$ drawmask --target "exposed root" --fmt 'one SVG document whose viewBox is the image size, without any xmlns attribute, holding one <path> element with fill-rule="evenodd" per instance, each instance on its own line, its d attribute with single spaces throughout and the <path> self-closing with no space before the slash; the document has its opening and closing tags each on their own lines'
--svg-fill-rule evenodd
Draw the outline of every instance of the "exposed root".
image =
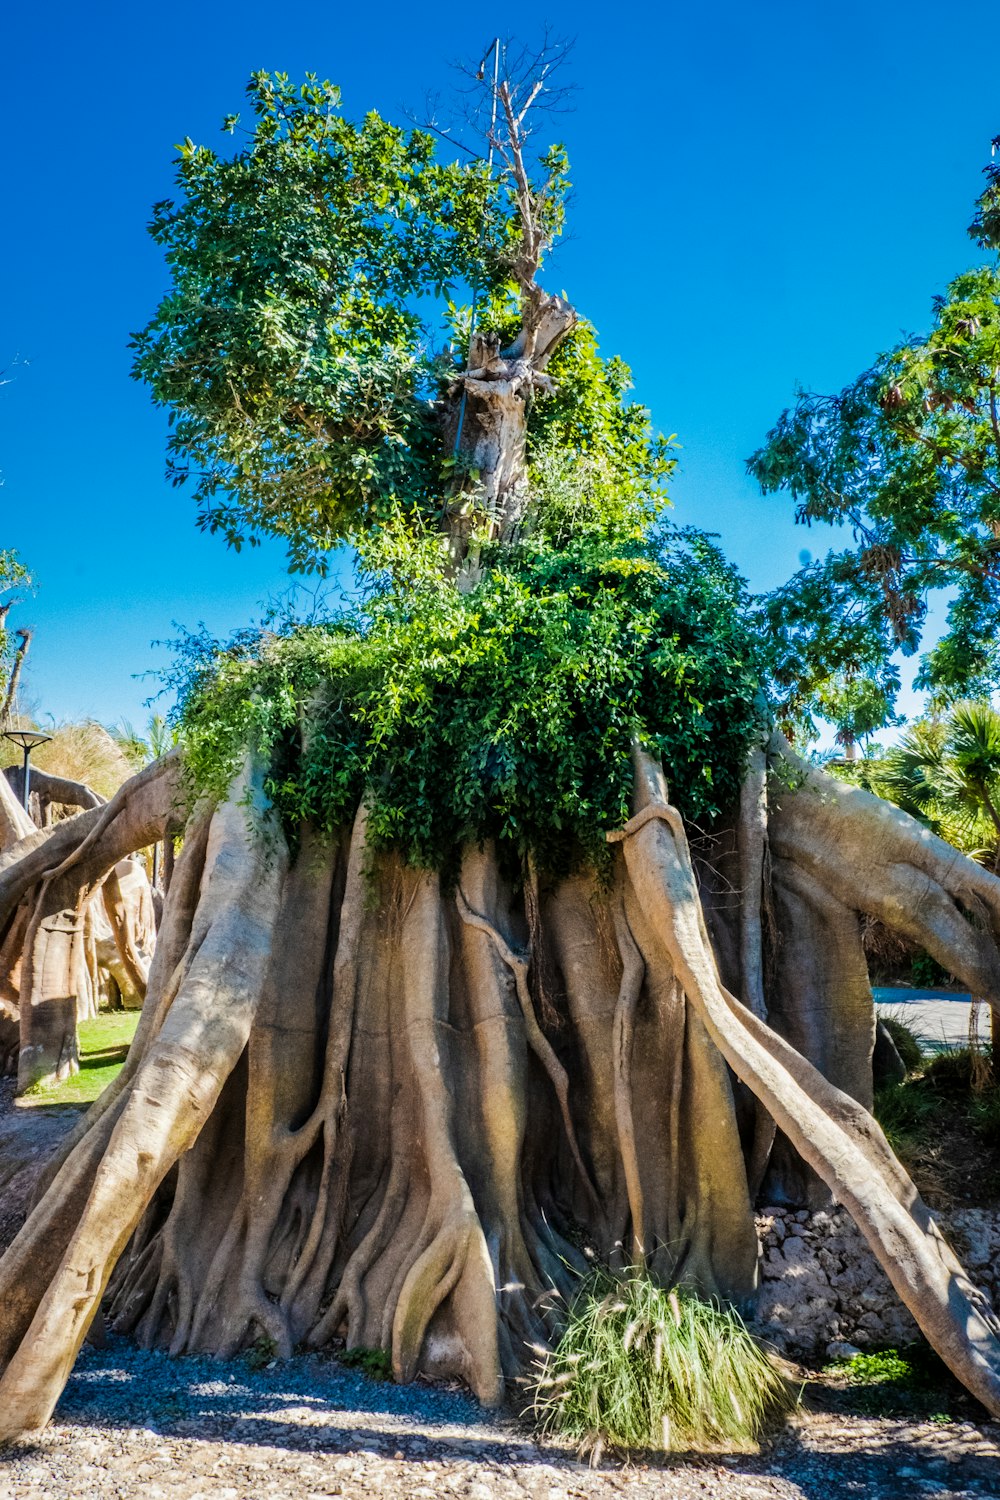
<svg viewBox="0 0 1000 1500">
<path fill-rule="evenodd" d="M 634 1264 L 642 1264 L 646 1258 L 645 1229 L 645 1210 L 633 1111 L 632 1076 L 632 1059 L 635 1031 L 635 1017 L 646 968 L 628 925 L 623 900 L 619 894 L 614 910 L 615 930 L 623 962 L 622 977 L 614 1018 L 614 1098 L 619 1140 L 627 1186 L 632 1229 L 632 1258 Z"/>
<path fill-rule="evenodd" d="M 889 803 L 813 768 L 797 757 L 780 735 L 773 736 L 769 749 L 775 784 L 769 837 L 774 851 L 804 871 L 849 910 L 868 914 L 926 949 L 948 971 L 990 1004 L 995 1036 L 1000 1032 L 1000 880 Z"/>
<path fill-rule="evenodd" d="M 117 1259 L 106 1305 L 114 1323 L 148 1344 L 232 1354 L 263 1331 L 282 1354 L 335 1339 L 390 1350 L 397 1379 L 423 1371 L 463 1378 L 488 1402 L 553 1338 L 588 1251 L 739 1303 L 753 1296 L 758 1258 L 751 1200 L 769 1151 L 773 1122 L 853 1213 L 930 1339 L 979 1399 L 1000 1402 L 993 1318 L 967 1281 L 864 1106 L 870 1099 L 871 998 L 860 950 L 858 907 L 907 900 L 920 876 L 941 941 L 971 940 L 970 973 L 990 977 L 1000 884 L 928 848 L 906 820 L 877 825 L 876 874 L 848 893 L 846 857 L 823 858 L 822 839 L 859 839 L 860 805 L 803 776 L 765 784 L 757 761 L 734 828 L 716 830 L 696 884 L 683 827 L 655 767 L 638 758 L 636 814 L 610 841 L 621 845 L 610 887 L 586 872 L 542 887 L 530 866 L 521 891 L 506 887 L 491 847 L 465 849 L 455 901 L 443 901 L 437 877 L 367 847 L 363 808 L 349 838 L 304 828 L 292 870 L 248 842 L 241 808 L 192 821 L 170 886 L 137 1037 L 124 1070 L 75 1134 L 0 1271 L 1 1433 L 43 1422 Z M 66 904 L 103 877 L 107 851 L 166 819 L 164 771 L 117 804 L 83 813 L 46 837 L 23 836 L 16 860 L 0 852 L 0 939 L 43 887 Z M 764 945 L 773 853 L 773 911 L 784 941 Z"/>
<path fill-rule="evenodd" d="M 84 907 L 94 891 L 121 860 L 158 838 L 179 818 L 178 757 L 174 754 L 148 768 L 126 783 L 109 803 L 87 810 L 48 829 L 34 831 L 0 853 L 0 931 L 7 926 L 20 904 L 27 901 L 32 909 L 24 943 L 19 988 L 20 1055 L 18 1070 L 19 1090 L 63 1076 L 77 1066 L 76 1049 L 77 996 L 87 973 Z"/>
<path fill-rule="evenodd" d="M 450 1298 L 452 1333 L 462 1341 L 466 1378 L 483 1403 L 497 1404 L 503 1390 L 497 1334 L 495 1297 L 490 1259 L 470 1189 L 460 1168 L 454 1146 L 450 1099 L 445 1087 L 438 1033 L 447 1016 L 447 946 L 437 879 L 429 874 L 416 877 L 413 898 L 404 927 L 404 942 L 410 957 L 404 988 L 406 1036 L 421 1103 L 422 1142 L 431 1184 L 425 1232 L 430 1241 L 412 1263 L 401 1286 L 392 1324 L 392 1360 L 397 1378 L 408 1380 L 416 1373 L 430 1323 L 446 1298 Z"/>
<path fill-rule="evenodd" d="M 245 809 L 232 803 L 216 814 L 208 858 L 211 873 L 202 902 L 214 909 L 210 930 L 157 1038 L 147 1052 L 127 1093 L 121 1096 L 119 1112 L 58 1266 L 46 1283 L 25 1332 L 10 1355 L 0 1383 L 0 1441 L 44 1425 L 55 1405 L 118 1257 L 165 1173 L 197 1137 L 247 1040 L 266 961 L 284 869 L 276 847 L 268 860 L 248 839 Z M 35 1216 L 43 1216 L 65 1173 L 73 1174 L 75 1151 L 11 1248 L 17 1262 L 19 1242 L 36 1238 Z M 88 1143 L 99 1134 L 95 1130 L 78 1148 L 89 1161 Z"/>
<path fill-rule="evenodd" d="M 860 1106 L 832 1085 L 722 987 L 709 944 L 680 816 L 667 803 L 662 771 L 647 757 L 636 752 L 638 816 L 632 819 L 624 851 L 630 876 L 684 987 L 715 1043 L 732 1068 L 759 1097 L 799 1151 L 851 1213 L 893 1285 L 929 1341 L 961 1381 L 995 1414 L 1000 1413 L 1000 1322 L 967 1277 L 873 1121 Z"/>
<path fill-rule="evenodd" d="M 582 1183 L 593 1204 L 599 1206 L 599 1194 L 581 1153 L 570 1108 L 568 1075 L 541 1029 L 535 1014 L 528 983 L 529 957 L 514 951 L 490 922 L 471 908 L 459 887 L 456 893 L 456 903 L 463 921 L 486 934 L 494 944 L 498 953 L 513 975 L 529 1045 L 545 1071 L 556 1094 L 568 1143 Z"/>
</svg>

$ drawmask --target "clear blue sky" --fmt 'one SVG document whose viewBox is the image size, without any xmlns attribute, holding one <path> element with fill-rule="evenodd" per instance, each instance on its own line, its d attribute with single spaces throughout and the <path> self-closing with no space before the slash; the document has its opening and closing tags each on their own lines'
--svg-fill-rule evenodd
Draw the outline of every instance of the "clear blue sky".
<svg viewBox="0 0 1000 1500">
<path fill-rule="evenodd" d="M 989 1 L 887 3 L 601 6 L 587 2 L 536 13 L 575 40 L 576 110 L 559 122 L 573 162 L 572 235 L 549 274 L 634 368 L 638 395 L 684 447 L 674 492 L 678 518 L 715 530 L 755 588 L 771 587 L 794 571 L 803 547 L 825 550 L 826 538 L 794 527 L 787 500 L 760 498 L 742 466 L 798 383 L 822 390 L 839 387 L 903 332 L 926 325 L 930 296 L 976 255 L 964 233 L 991 137 L 1000 131 L 1000 93 L 993 78 L 999 12 Z M 163 481 L 164 419 L 129 375 L 128 334 L 147 320 L 166 284 L 158 251 L 144 232 L 151 203 L 171 193 L 173 145 L 186 135 L 218 145 L 221 116 L 240 108 L 245 78 L 256 68 L 319 72 L 341 83 L 347 112 L 395 115 L 449 85 L 448 61 L 479 56 L 493 31 L 519 25 L 524 9 L 422 5 L 257 4 L 54 4 L 6 7 L 0 27 L 5 122 L 0 323 L 0 365 L 21 357 L 0 397 L 0 546 L 16 546 L 41 586 L 20 617 L 36 626 L 29 690 L 42 713 L 144 721 L 148 687 L 132 677 L 162 659 L 149 645 L 176 621 L 228 632 L 288 583 L 279 548 L 237 556 L 195 530 L 192 499 Z"/>
</svg>

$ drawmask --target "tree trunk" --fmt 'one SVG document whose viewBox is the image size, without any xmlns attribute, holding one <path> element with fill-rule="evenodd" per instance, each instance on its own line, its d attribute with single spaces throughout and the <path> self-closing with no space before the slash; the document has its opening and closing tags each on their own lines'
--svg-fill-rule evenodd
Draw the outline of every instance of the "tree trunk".
<svg viewBox="0 0 1000 1500">
<path fill-rule="evenodd" d="M 553 382 L 543 373 L 551 356 L 576 322 L 576 312 L 561 298 L 544 294 L 536 287 L 523 303 L 523 328 L 514 344 L 502 352 L 496 335 L 472 333 L 467 371 L 451 385 L 442 415 L 445 444 L 456 460 L 456 492 L 446 508 L 445 525 L 452 560 L 462 579 L 478 578 L 478 559 L 468 554 L 475 533 L 506 543 L 516 540 L 529 497 L 526 458 L 527 404 L 534 391 L 551 389 Z"/>
<path fill-rule="evenodd" d="M 21 902 L 30 895 L 30 911 L 23 943 L 16 952 L 0 947 L 0 982 L 10 988 L 12 964 L 18 963 L 19 1023 L 18 1091 L 55 1082 L 78 1070 L 77 1023 L 81 984 L 87 975 L 85 905 L 121 860 L 159 837 L 180 818 L 176 755 L 145 770 L 112 799 L 59 824 L 50 833 L 34 830 L 0 855 L 0 935 Z M 0 777 L 0 816 L 3 810 L 4 779 Z M 139 983 L 143 977 L 137 967 L 134 980 Z"/>
<path fill-rule="evenodd" d="M 19 644 L 16 650 L 14 662 L 6 687 L 6 692 L 0 707 L 0 733 L 9 728 L 13 720 L 13 711 L 20 679 L 33 636 L 31 629 L 21 628 L 16 633 L 19 639 Z"/>
<path fill-rule="evenodd" d="M 111 1324 L 147 1345 L 230 1354 L 264 1335 L 282 1356 L 335 1339 L 388 1351 L 397 1380 L 420 1371 L 462 1379 L 491 1403 L 559 1333 L 563 1308 L 588 1260 L 643 1264 L 657 1279 L 748 1305 L 755 1291 L 758 1251 L 751 1207 L 777 1122 L 783 1137 L 773 1172 L 794 1154 L 852 1213 L 930 1342 L 989 1410 L 1000 1413 L 1000 1348 L 995 1315 L 968 1281 L 869 1114 L 873 1007 L 859 958 L 858 910 L 913 926 L 923 910 L 940 946 L 974 940 L 963 961 L 983 978 L 997 958 L 985 914 L 1000 912 L 1000 883 L 885 805 L 801 766 L 778 738 L 753 763 L 741 807 L 694 872 L 679 816 L 668 804 L 660 770 L 637 758 L 635 817 L 616 839 L 611 883 L 590 874 L 510 885 L 490 847 L 465 850 L 455 890 L 367 845 L 365 812 L 334 837 L 306 828 L 288 868 L 279 835 L 250 836 L 239 790 L 208 828 L 202 811 L 190 826 L 167 900 L 140 1027 L 124 1071 L 73 1134 L 22 1231 L 0 1264 L 0 1435 L 44 1424 L 101 1295 Z M 84 813 L 0 868 L 0 924 L 75 847 L 74 881 L 105 865 L 120 815 L 149 842 L 150 784 L 138 778 L 114 812 Z M 947 926 L 945 901 L 979 912 L 979 928 Z"/>
</svg>

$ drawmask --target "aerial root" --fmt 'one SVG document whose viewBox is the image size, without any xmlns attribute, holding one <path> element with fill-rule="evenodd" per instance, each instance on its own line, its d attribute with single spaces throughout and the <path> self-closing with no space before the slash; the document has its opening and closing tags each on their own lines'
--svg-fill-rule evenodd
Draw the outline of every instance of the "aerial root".
<svg viewBox="0 0 1000 1500">
<path fill-rule="evenodd" d="M 615 933 L 622 959 L 622 977 L 613 1023 L 614 1069 L 614 1099 L 619 1141 L 626 1181 L 632 1229 L 632 1257 L 635 1264 L 643 1264 L 647 1251 L 645 1240 L 645 1208 L 636 1139 L 632 1092 L 632 1062 L 635 1016 L 645 974 L 645 965 L 628 924 L 623 897 L 618 892 L 614 910 Z"/>
<path fill-rule="evenodd" d="M 207 863 L 210 871 L 201 901 L 215 917 L 158 1036 L 147 1051 L 131 1085 L 112 1112 L 117 1115 L 61 1260 L 45 1283 L 27 1329 L 10 1354 L 0 1382 L 0 1441 L 44 1425 L 50 1416 L 118 1258 L 171 1164 L 194 1142 L 246 1044 L 267 961 L 286 862 L 277 844 L 265 859 L 262 848 L 248 837 L 246 812 L 239 787 L 235 796 L 214 818 Z M 30 1243 L 34 1215 L 45 1217 L 46 1201 L 59 1194 L 62 1178 L 73 1169 L 75 1151 L 22 1231 Z M 20 1258 L 5 1256 L 4 1270 Z M 78 1149 L 88 1156 L 86 1136 Z"/>
<path fill-rule="evenodd" d="M 639 811 L 623 832 L 627 867 L 639 901 L 649 916 L 691 1003 L 695 1006 L 716 1046 L 737 1075 L 754 1091 L 799 1152 L 849 1210 L 900 1297 L 931 1344 L 965 1386 L 996 1416 L 1000 1413 L 1000 1322 L 965 1274 L 873 1120 L 722 987 L 708 938 L 687 843 L 679 816 L 667 803 L 662 771 L 648 756 L 636 751 L 636 793 Z"/>
<path fill-rule="evenodd" d="M 592 1203 L 599 1208 L 600 1197 L 581 1153 L 570 1107 L 568 1075 L 541 1029 L 534 1011 L 528 980 L 530 958 L 513 950 L 491 922 L 471 908 L 459 886 L 456 892 L 456 904 L 464 922 L 487 935 L 513 976 L 529 1045 L 548 1076 L 557 1097 L 568 1144 L 583 1185 Z"/>
</svg>

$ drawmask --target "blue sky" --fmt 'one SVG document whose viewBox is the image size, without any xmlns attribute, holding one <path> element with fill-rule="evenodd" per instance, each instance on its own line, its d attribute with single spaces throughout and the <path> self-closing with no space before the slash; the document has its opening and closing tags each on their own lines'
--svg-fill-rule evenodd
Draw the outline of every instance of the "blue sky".
<svg viewBox="0 0 1000 1500">
<path fill-rule="evenodd" d="M 836 389 L 906 331 L 925 327 L 931 295 L 976 255 L 965 233 L 991 139 L 1000 129 L 1000 98 L 980 60 L 996 50 L 996 4 L 768 4 L 752 7 L 724 0 L 712 6 L 553 4 L 537 18 L 574 38 L 575 111 L 558 121 L 573 163 L 571 234 L 548 275 L 599 328 L 604 350 L 625 356 L 657 424 L 683 444 L 674 494 L 677 518 L 715 531 L 755 588 L 771 588 L 795 570 L 802 548 L 825 551 L 827 536 L 794 527 L 786 498 L 761 499 L 742 465 L 797 386 Z M 149 642 L 171 634 L 172 621 L 229 632 L 289 585 L 279 547 L 237 555 L 195 529 L 193 500 L 163 481 L 164 419 L 129 375 L 128 333 L 147 321 L 166 285 L 159 253 L 145 232 L 151 203 L 171 193 L 173 144 L 187 135 L 217 145 L 222 115 L 238 110 L 252 69 L 313 70 L 342 84 L 346 111 L 399 115 L 450 84 L 449 61 L 480 56 L 493 31 L 510 29 L 509 7 L 298 4 L 54 4 L 6 8 L 0 31 L 6 138 L 0 240 L 0 366 L 14 364 L 0 396 L 0 546 L 16 546 L 41 585 L 19 616 L 36 627 L 28 692 L 43 715 L 143 721 L 150 685 L 134 678 L 164 658 Z"/>
</svg>

